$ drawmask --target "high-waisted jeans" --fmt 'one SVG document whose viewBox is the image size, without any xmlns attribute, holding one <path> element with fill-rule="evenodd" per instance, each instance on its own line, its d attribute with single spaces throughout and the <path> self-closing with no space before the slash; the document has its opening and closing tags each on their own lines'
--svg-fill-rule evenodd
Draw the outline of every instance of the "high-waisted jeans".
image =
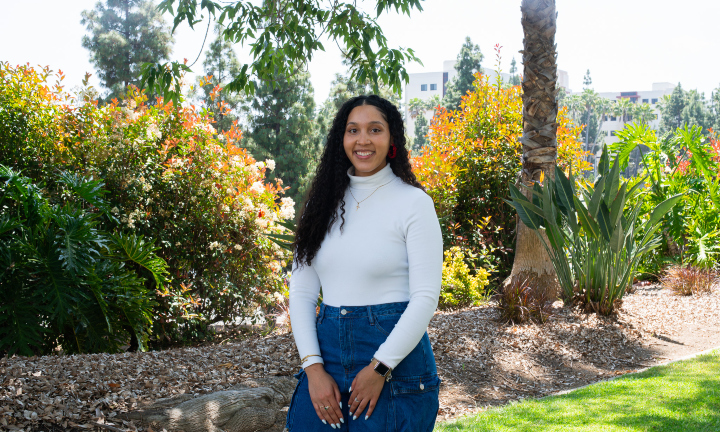
<svg viewBox="0 0 720 432">
<path fill-rule="evenodd" d="M 392 379 L 385 384 L 375 408 L 369 419 L 365 420 L 365 412 L 356 414 L 358 419 L 354 420 L 348 414 L 350 387 L 357 373 L 369 364 L 379 346 L 385 341 L 407 306 L 407 302 L 365 306 L 332 307 L 322 304 L 316 322 L 318 338 L 325 369 L 337 383 L 342 396 L 342 411 L 345 422 L 341 424 L 340 431 L 393 432 L 427 432 L 432 431 L 439 406 L 439 388 L 440 382 L 428 334 L 424 334 L 417 346 L 402 360 L 392 372 Z M 299 381 L 294 393 L 287 416 L 287 431 L 292 432 L 332 431 L 331 425 L 322 423 L 313 408 L 308 389 L 308 379 L 303 370 L 296 375 Z"/>
</svg>

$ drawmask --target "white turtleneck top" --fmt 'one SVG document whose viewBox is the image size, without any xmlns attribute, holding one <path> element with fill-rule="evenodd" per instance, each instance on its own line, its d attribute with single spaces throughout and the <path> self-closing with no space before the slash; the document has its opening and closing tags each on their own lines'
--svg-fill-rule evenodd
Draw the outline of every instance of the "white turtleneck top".
<svg viewBox="0 0 720 432">
<path fill-rule="evenodd" d="M 420 341 L 436 309 L 441 287 L 443 252 L 441 231 L 432 200 L 425 192 L 404 182 L 394 174 L 389 164 L 374 175 L 365 177 L 354 176 L 352 166 L 348 171 L 350 184 L 345 196 L 345 224 L 340 232 L 341 218 L 336 221 L 322 243 L 311 266 L 293 266 L 290 284 L 290 313 L 293 332 L 300 358 L 313 354 L 320 354 L 316 328 L 316 305 L 321 285 L 323 290 L 323 302 L 331 307 L 359 306 L 409 301 L 408 307 L 386 340 L 375 353 L 375 358 L 392 368 L 396 367 Z M 320 356 L 307 357 L 302 367 L 323 361 Z M 356 199 L 361 202 L 358 209 Z"/>
</svg>

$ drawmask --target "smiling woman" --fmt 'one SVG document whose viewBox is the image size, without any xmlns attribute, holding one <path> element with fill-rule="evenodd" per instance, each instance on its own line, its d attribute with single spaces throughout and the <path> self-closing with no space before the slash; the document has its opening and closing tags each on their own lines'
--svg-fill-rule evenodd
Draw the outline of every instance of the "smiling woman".
<svg viewBox="0 0 720 432">
<path fill-rule="evenodd" d="M 374 95 L 354 97 L 341 107 L 334 120 L 324 152 L 298 224 L 295 246 L 296 251 L 290 287 L 290 316 L 303 370 L 296 375 L 299 380 L 287 417 L 288 431 L 348 430 L 346 419 L 353 422 L 352 430 L 423 431 L 432 430 L 438 408 L 439 380 L 426 328 L 437 306 L 441 283 L 443 254 L 440 228 L 432 200 L 417 181 L 409 163 L 402 119 L 396 107 L 386 100 Z M 323 301 L 317 316 L 316 307 L 321 285 L 323 290 Z M 348 201 L 355 204 L 346 212 L 345 205 Z"/>
<path fill-rule="evenodd" d="M 361 105 L 353 109 L 348 117 L 343 143 L 346 154 L 355 168 L 355 175 L 362 177 L 373 175 L 386 166 L 386 158 L 390 149 L 391 141 L 388 124 L 381 112 L 375 107 L 371 105 Z M 396 152 L 393 145 L 394 152 L 389 157 L 394 157 Z"/>
</svg>

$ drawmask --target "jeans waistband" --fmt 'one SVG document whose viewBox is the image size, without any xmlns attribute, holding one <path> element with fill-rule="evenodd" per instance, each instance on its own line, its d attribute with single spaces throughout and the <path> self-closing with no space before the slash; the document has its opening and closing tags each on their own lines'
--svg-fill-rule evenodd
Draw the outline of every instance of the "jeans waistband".
<svg viewBox="0 0 720 432">
<path fill-rule="evenodd" d="M 409 302 L 397 302 L 395 303 L 388 303 L 363 306 L 344 306 L 336 307 L 327 305 L 323 302 L 320 306 L 320 310 L 318 315 L 318 319 L 331 318 L 354 319 L 365 317 L 369 318 L 371 323 L 373 321 L 372 316 L 402 314 L 405 310 Z"/>
</svg>

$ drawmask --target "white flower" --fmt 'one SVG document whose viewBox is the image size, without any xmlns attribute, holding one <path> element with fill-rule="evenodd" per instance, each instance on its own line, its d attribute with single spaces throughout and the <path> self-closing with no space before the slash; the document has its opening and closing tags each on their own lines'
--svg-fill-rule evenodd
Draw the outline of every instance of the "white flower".
<svg viewBox="0 0 720 432">
<path fill-rule="evenodd" d="M 111 213 L 116 215 L 119 214 L 119 209 L 116 207 L 114 207 L 111 209 Z"/>
<path fill-rule="evenodd" d="M 295 215 L 294 202 L 292 198 L 281 198 L 281 208 L 279 214 L 280 219 L 290 220 L 294 219 Z"/>
<path fill-rule="evenodd" d="M 229 206 L 225 205 L 224 206 L 223 204 L 222 209 L 225 212 L 229 212 L 230 210 Z"/>
<path fill-rule="evenodd" d="M 262 162 L 256 162 L 255 165 L 258 169 L 262 169 L 265 168 L 265 163 L 261 161 Z"/>
<path fill-rule="evenodd" d="M 212 241 L 208 247 L 210 250 L 217 249 L 221 248 L 221 245 L 217 241 Z"/>
<path fill-rule="evenodd" d="M 278 273 L 283 269 L 277 261 L 273 261 L 271 262 L 270 262 L 269 266 L 273 272 Z"/>
<path fill-rule="evenodd" d="M 176 242 L 175 246 L 181 246 L 181 242 Z"/>
<path fill-rule="evenodd" d="M 242 250 L 242 246 L 239 244 L 235 244 L 234 247 L 234 249 L 239 250 L 237 251 Z"/>
<path fill-rule="evenodd" d="M 270 171 L 274 171 L 274 170 L 276 166 L 275 161 L 271 159 L 267 159 L 265 162 L 266 165 Z"/>
<path fill-rule="evenodd" d="M 264 192 L 265 190 L 265 188 L 262 182 L 258 181 L 256 182 L 254 182 L 250 188 L 250 192 L 254 192 L 259 194 Z"/>
<path fill-rule="evenodd" d="M 146 133 L 149 140 L 157 139 L 161 138 L 161 133 L 158 127 L 155 123 L 150 123 L 150 124 L 147 129 Z"/>
</svg>

